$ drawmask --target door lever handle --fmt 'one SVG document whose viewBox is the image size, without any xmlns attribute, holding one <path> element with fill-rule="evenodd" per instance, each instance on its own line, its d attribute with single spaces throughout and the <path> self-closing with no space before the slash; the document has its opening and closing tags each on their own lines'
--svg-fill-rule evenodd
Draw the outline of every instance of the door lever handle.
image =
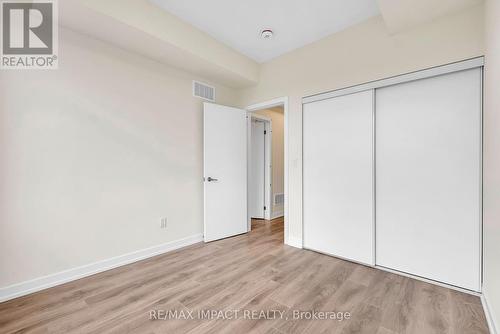
<svg viewBox="0 0 500 334">
<path fill-rule="evenodd" d="M 210 182 L 218 181 L 219 180 L 211 177 L 209 177 L 208 176 L 207 181 Z"/>
</svg>

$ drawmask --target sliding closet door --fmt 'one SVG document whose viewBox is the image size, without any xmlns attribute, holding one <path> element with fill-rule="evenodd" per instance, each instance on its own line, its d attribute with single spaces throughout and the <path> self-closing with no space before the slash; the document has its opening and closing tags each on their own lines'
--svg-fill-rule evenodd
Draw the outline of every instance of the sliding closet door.
<svg viewBox="0 0 500 334">
<path fill-rule="evenodd" d="M 304 247 L 310 249 L 368 264 L 373 263 L 373 155 L 373 90 L 306 104 L 303 108 L 303 201 Z"/>
<path fill-rule="evenodd" d="M 480 277 L 481 155 L 481 69 L 473 69 L 388 87 L 376 90 L 376 261 L 378 265 L 476 291 L 480 290 Z"/>
</svg>

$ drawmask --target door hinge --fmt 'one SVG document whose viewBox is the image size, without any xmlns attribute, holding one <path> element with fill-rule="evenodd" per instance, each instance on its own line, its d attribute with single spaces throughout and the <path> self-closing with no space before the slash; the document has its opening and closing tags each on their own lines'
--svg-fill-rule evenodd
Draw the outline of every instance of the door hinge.
<svg viewBox="0 0 500 334">
<path fill-rule="evenodd" d="M 268 207 L 264 206 L 264 210 L 267 210 L 267 208 Z"/>
<path fill-rule="evenodd" d="M 267 133 L 266 129 L 265 131 L 264 129 L 264 135 L 268 134 Z"/>
</svg>

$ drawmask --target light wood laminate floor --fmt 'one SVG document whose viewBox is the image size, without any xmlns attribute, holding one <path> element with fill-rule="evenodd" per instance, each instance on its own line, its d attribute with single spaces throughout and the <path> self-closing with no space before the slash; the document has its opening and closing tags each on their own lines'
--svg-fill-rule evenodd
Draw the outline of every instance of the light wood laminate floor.
<svg viewBox="0 0 500 334">
<path fill-rule="evenodd" d="M 0 304 L 0 333 L 267 333 L 356 333 L 379 334 L 410 333 L 420 334 L 437 333 L 489 333 L 479 298 L 452 290 L 312 252 L 283 245 L 283 220 L 277 219 L 271 222 L 254 221 L 251 233 L 206 244 L 201 243 L 176 251 L 115 269 Z M 284 318 L 248 320 L 240 313 L 237 320 L 198 319 L 197 312 L 201 310 L 239 310 L 253 316 L 251 311 L 272 310 L 284 312 Z M 347 321 L 294 319 L 293 311 L 306 311 L 349 312 L 351 316 Z M 152 311 L 175 310 L 187 317 L 192 311 L 195 319 L 149 320 Z"/>
</svg>

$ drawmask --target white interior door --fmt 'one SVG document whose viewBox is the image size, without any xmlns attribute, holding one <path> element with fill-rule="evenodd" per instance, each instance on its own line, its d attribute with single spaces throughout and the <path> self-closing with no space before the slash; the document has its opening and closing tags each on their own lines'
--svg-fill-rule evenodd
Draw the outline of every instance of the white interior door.
<svg viewBox="0 0 500 334">
<path fill-rule="evenodd" d="M 265 137 L 264 133 L 265 129 L 265 123 L 262 121 L 252 120 L 251 125 L 251 139 L 250 170 L 249 184 L 250 192 L 250 201 L 249 199 L 250 209 L 249 207 L 251 218 L 264 219 L 265 193 Z"/>
<path fill-rule="evenodd" d="M 204 103 L 204 229 L 204 240 L 207 242 L 247 232 L 247 114 L 245 110 L 208 103 Z"/>
<path fill-rule="evenodd" d="M 306 104 L 303 109 L 303 201 L 304 247 L 310 249 L 368 264 L 373 264 L 373 95 L 373 91 L 371 90 Z"/>
<path fill-rule="evenodd" d="M 481 143 L 481 69 L 472 69 L 383 88 L 376 90 L 376 261 L 378 265 L 476 291 L 480 290 Z"/>
</svg>

